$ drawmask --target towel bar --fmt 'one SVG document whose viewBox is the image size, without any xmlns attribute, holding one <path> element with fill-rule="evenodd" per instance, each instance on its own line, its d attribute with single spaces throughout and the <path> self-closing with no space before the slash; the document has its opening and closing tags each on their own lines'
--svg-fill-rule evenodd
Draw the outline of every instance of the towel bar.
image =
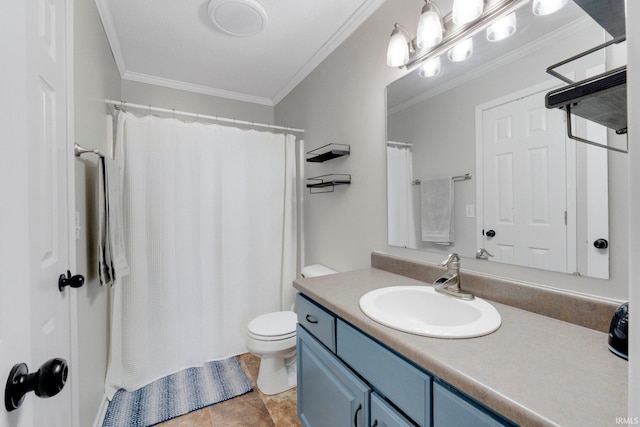
<svg viewBox="0 0 640 427">
<path fill-rule="evenodd" d="M 74 152 L 76 157 L 80 157 L 83 154 L 88 153 L 92 153 L 97 155 L 102 158 L 105 156 L 97 149 L 86 149 L 82 147 L 78 144 L 74 142 Z"/>
<path fill-rule="evenodd" d="M 473 178 L 472 177 L 471 173 L 466 173 L 466 174 L 458 176 L 453 176 L 452 179 L 454 182 L 461 181 L 471 180 Z M 417 179 L 412 181 L 412 185 L 418 185 L 422 184 L 420 179 Z"/>
</svg>

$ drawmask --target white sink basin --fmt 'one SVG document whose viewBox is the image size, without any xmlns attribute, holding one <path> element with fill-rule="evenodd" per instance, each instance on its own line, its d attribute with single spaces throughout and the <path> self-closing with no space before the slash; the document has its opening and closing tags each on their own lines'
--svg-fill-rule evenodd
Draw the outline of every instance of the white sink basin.
<svg viewBox="0 0 640 427">
<path fill-rule="evenodd" d="M 466 301 L 436 292 L 431 286 L 393 286 L 370 291 L 360 298 L 360 308 L 371 319 L 386 326 L 402 331 L 425 336 L 443 338 L 468 338 L 486 335 L 493 332 L 501 326 L 501 316 L 494 307 L 486 301 L 476 298 L 470 301 Z"/>
</svg>

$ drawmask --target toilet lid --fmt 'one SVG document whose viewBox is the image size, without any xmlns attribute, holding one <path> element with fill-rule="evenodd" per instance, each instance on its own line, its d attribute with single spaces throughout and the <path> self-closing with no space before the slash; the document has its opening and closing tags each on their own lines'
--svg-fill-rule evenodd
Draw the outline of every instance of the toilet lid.
<svg viewBox="0 0 640 427">
<path fill-rule="evenodd" d="M 249 321 L 248 328 L 249 332 L 255 335 L 267 337 L 272 337 L 285 335 L 289 335 L 295 332 L 297 320 L 297 317 L 295 313 L 291 311 L 283 311 L 279 312 L 274 312 L 265 314 L 257 317 L 250 322 Z"/>
</svg>

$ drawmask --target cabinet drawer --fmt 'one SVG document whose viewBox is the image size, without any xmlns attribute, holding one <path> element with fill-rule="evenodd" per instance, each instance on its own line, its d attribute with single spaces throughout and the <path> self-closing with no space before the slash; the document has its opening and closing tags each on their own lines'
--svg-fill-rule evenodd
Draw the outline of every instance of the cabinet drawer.
<svg viewBox="0 0 640 427">
<path fill-rule="evenodd" d="M 337 355 L 371 384 L 374 389 L 394 403 L 401 410 L 421 426 L 429 426 L 431 410 L 431 377 L 408 362 L 393 352 L 339 319 L 337 325 Z"/>
<path fill-rule="evenodd" d="M 487 427 L 515 426 L 512 423 L 502 418 L 496 414 L 493 414 L 471 402 L 465 397 L 446 386 L 436 382 L 433 387 L 434 401 L 433 405 L 434 409 L 434 427 L 455 427 L 464 426 Z"/>
<path fill-rule="evenodd" d="M 298 323 L 314 336 L 334 353 L 336 349 L 335 330 L 335 316 L 325 310 L 301 294 L 298 294 L 296 302 Z"/>
</svg>

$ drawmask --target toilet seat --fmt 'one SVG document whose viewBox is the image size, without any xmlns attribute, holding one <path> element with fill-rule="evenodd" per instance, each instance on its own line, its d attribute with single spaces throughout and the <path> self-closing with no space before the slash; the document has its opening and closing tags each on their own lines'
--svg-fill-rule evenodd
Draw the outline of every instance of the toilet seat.
<svg viewBox="0 0 640 427">
<path fill-rule="evenodd" d="M 291 311 L 282 311 L 269 313 L 259 316 L 252 320 L 248 325 L 248 335 L 254 339 L 264 341 L 276 341 L 283 340 L 295 337 L 296 332 L 297 315 Z"/>
</svg>

